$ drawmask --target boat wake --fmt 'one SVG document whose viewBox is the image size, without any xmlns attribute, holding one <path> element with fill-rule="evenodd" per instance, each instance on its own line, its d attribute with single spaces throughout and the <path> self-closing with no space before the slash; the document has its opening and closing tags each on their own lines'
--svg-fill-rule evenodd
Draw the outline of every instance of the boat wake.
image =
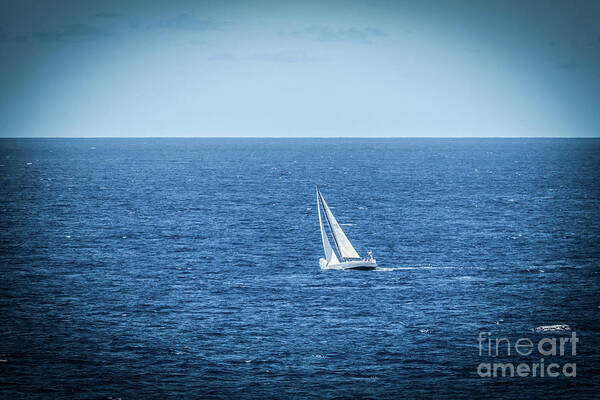
<svg viewBox="0 0 600 400">
<path fill-rule="evenodd" d="M 432 269 L 447 268 L 445 267 L 424 266 L 404 266 L 402 267 L 378 267 L 374 270 L 381 271 L 387 271 L 406 270 L 419 270 Z"/>
</svg>

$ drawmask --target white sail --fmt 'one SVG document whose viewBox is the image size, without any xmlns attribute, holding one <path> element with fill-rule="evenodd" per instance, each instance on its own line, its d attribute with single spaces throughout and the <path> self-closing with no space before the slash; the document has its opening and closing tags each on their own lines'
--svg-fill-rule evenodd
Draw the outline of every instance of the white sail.
<svg viewBox="0 0 600 400">
<path fill-rule="evenodd" d="M 338 264 L 339 261 L 332 248 L 324 228 L 322 220 L 320 206 L 320 202 L 317 193 L 317 205 L 319 218 L 319 222 L 322 239 L 325 256 L 327 261 L 327 265 L 332 264 Z"/>
<path fill-rule="evenodd" d="M 318 192 L 320 199 L 322 202 L 326 217 L 329 223 L 334 239 L 337 248 L 341 258 L 358 259 L 360 257 L 344 233 L 339 224 L 333 215 L 322 195 Z M 320 212 L 319 215 L 320 218 Z"/>
</svg>

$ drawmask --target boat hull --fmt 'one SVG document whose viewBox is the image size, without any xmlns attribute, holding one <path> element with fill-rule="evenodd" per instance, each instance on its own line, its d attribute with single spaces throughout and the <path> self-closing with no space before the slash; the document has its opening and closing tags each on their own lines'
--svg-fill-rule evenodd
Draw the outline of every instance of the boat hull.
<svg viewBox="0 0 600 400">
<path fill-rule="evenodd" d="M 358 266 L 352 267 L 343 268 L 343 269 L 360 270 L 374 270 L 376 267 L 377 266 L 363 265 L 362 266 Z"/>
<path fill-rule="evenodd" d="M 324 259 L 320 259 L 320 264 L 321 268 L 326 269 L 351 270 L 371 270 L 375 269 L 377 265 L 375 260 L 363 261 L 364 260 L 354 261 L 348 261 L 340 263 L 334 264 L 327 264 L 327 261 Z"/>
</svg>

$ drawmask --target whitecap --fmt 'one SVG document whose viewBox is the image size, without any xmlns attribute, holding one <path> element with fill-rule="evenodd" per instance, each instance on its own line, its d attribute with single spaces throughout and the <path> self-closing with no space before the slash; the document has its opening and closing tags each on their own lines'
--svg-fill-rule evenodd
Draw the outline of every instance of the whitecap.
<svg viewBox="0 0 600 400">
<path fill-rule="evenodd" d="M 535 328 L 534 331 L 537 332 L 549 332 L 558 331 L 556 332 L 565 331 L 570 331 L 571 329 L 569 325 L 563 324 L 555 324 L 557 325 L 540 326 Z"/>
<path fill-rule="evenodd" d="M 456 280 L 467 281 L 473 280 L 477 279 L 473 276 L 467 275 L 463 276 L 459 276 L 452 278 Z"/>
</svg>

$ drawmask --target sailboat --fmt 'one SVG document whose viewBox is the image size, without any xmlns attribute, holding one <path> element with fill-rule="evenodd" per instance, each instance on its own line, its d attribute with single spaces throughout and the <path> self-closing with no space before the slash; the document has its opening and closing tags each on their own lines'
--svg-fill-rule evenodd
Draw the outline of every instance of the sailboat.
<svg viewBox="0 0 600 400">
<path fill-rule="evenodd" d="M 342 269 L 371 270 L 376 268 L 376 261 L 369 250 L 369 258 L 361 258 L 352 245 L 338 223 L 324 199 L 317 184 L 316 184 L 317 206 L 320 229 L 325 257 L 319 260 L 320 267 L 323 269 Z M 324 219 L 331 233 L 337 254 L 331 245 L 324 227 Z M 323 211 L 324 218 L 321 216 L 321 208 Z"/>
</svg>

